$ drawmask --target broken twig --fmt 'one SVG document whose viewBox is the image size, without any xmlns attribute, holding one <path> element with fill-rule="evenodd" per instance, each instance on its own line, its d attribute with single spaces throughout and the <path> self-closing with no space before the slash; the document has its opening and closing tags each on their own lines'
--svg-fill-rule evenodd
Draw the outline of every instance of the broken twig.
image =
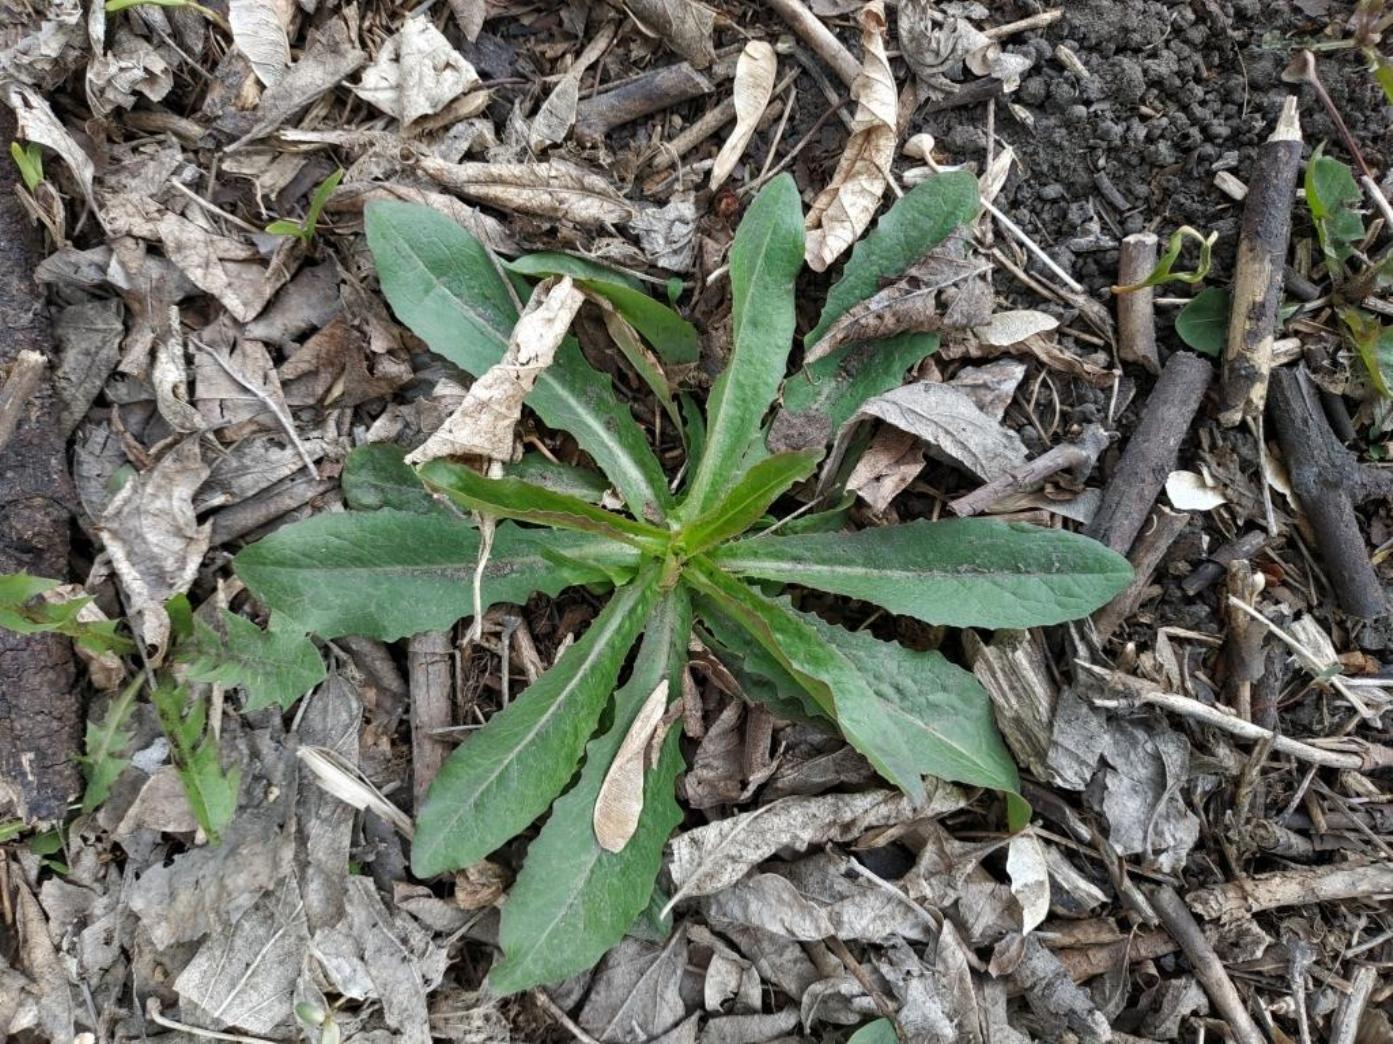
<svg viewBox="0 0 1393 1044">
<path fill-rule="evenodd" d="M 1084 428 L 1077 441 L 1058 445 L 1023 465 L 1008 470 L 972 492 L 949 502 L 948 508 L 961 517 L 968 517 L 985 511 L 998 501 L 1013 494 L 1033 490 L 1052 475 L 1068 470 L 1076 481 L 1083 481 L 1092 470 L 1099 456 L 1109 443 L 1109 436 L 1101 426 L 1090 423 Z"/>
<path fill-rule="evenodd" d="M 1132 291 L 1117 294 L 1118 349 L 1121 360 L 1143 366 L 1154 375 L 1160 372 L 1155 335 L 1154 292 L 1152 287 L 1146 286 Z M 1146 280 L 1156 266 L 1158 249 L 1158 236 L 1148 231 L 1125 236 L 1119 249 L 1118 282 L 1119 287 L 1133 286 Z"/>
</svg>

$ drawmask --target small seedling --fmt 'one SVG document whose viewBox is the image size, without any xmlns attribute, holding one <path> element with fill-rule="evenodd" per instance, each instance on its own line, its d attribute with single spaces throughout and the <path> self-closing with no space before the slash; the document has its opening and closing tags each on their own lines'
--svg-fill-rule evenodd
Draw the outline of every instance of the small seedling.
<svg viewBox="0 0 1393 1044">
<path fill-rule="evenodd" d="M 266 226 L 266 232 L 275 235 L 288 235 L 297 237 L 308 244 L 315 235 L 319 218 L 327 202 L 340 183 L 345 173 L 340 167 L 319 183 L 312 194 L 305 218 L 302 222 L 286 219 L 277 219 Z"/>
<path fill-rule="evenodd" d="M 727 367 L 714 384 L 704 414 L 684 409 L 689 458 L 676 492 L 638 422 L 572 340 L 564 343 L 526 401 L 549 427 L 569 432 L 617 490 L 628 515 L 516 477 L 489 478 L 460 463 L 436 459 L 413 471 L 393 447 L 363 446 L 346 461 L 343 486 L 350 509 L 286 526 L 237 555 L 234 568 L 261 604 L 327 639 L 352 633 L 387 640 L 448 627 L 483 608 L 578 586 L 612 590 L 606 605 L 552 668 L 496 713 L 446 760 L 418 813 L 411 865 L 423 879 L 471 865 L 492 854 L 550 810 L 503 907 L 492 989 L 513 992 L 560 980 L 591 965 L 651 909 L 665 841 L 682 816 L 673 789 L 683 761 L 673 720 L 694 635 L 737 671 L 748 697 L 768 702 L 780 716 L 814 720 L 839 730 L 891 783 L 919 799 L 927 775 L 1003 791 L 1012 829 L 1028 818 L 1013 763 L 996 729 L 989 697 L 974 676 L 935 652 L 917 651 L 833 624 L 797 605 L 794 587 L 815 589 L 934 625 L 1024 628 L 1083 617 L 1111 599 L 1131 577 L 1126 560 L 1092 540 L 1063 531 L 977 519 L 927 521 L 845 533 L 837 510 L 775 524 L 779 503 L 815 471 L 822 451 L 772 452 L 764 421 L 784 379 L 795 326 L 795 282 L 804 258 L 804 221 L 796 184 L 783 174 L 758 194 L 738 228 L 730 253 L 731 347 Z M 477 378 L 504 357 L 522 298 L 484 244 L 445 216 L 421 205 L 382 201 L 368 206 L 364 223 L 384 294 L 400 320 L 437 352 Z M 927 251 L 978 209 L 973 177 L 943 174 L 911 190 L 883 220 L 913 239 L 858 247 L 833 295 L 844 312 Z M 651 297 L 609 290 L 607 299 L 648 337 L 637 316 L 687 349 L 684 321 Z M 601 283 L 582 260 L 552 257 L 507 266 L 538 275 L 562 269 Z M 906 220 L 894 211 L 948 214 L 965 197 L 961 217 L 933 224 Z M 487 519 L 493 535 L 487 544 L 470 517 Z M 875 270 L 904 249 L 893 270 Z"/>
<path fill-rule="evenodd" d="M 25 185 L 32 194 L 45 179 L 41 146 L 33 142 L 23 145 L 16 141 L 12 141 L 10 148 L 11 155 Z"/>
<path fill-rule="evenodd" d="M 1206 236 L 1190 226 L 1181 226 L 1170 237 L 1166 250 L 1158 260 L 1154 269 L 1139 283 L 1111 287 L 1113 294 L 1124 294 L 1174 281 L 1193 285 L 1203 281 L 1212 267 L 1212 249 L 1219 233 L 1212 232 Z M 1174 267 L 1180 256 L 1187 237 L 1199 243 L 1199 256 L 1194 271 L 1176 271 Z"/>
</svg>

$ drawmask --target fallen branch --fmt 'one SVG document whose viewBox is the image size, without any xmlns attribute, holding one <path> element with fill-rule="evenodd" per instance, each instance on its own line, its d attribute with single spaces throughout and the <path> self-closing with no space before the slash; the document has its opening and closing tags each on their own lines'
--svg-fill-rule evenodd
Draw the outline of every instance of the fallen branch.
<svg viewBox="0 0 1393 1044">
<path fill-rule="evenodd" d="M 1229 428 L 1245 417 L 1260 418 L 1266 398 L 1290 230 L 1295 188 L 1303 145 L 1295 97 L 1288 97 L 1272 134 L 1260 148 L 1245 201 L 1232 290 L 1232 303 L 1223 362 L 1220 423 Z"/>
<path fill-rule="evenodd" d="M 1150 891 L 1151 902 L 1164 926 L 1180 946 L 1201 984 L 1219 1012 L 1227 1022 L 1231 1039 L 1239 1044 L 1265 1044 L 1266 1039 L 1257 1026 L 1217 954 L 1179 894 L 1170 886 L 1160 885 Z"/>
<path fill-rule="evenodd" d="M 1140 420 L 1106 488 L 1100 510 L 1083 532 L 1125 555 L 1146 520 L 1168 474 L 1174 469 L 1180 447 L 1214 374 L 1211 367 L 1202 357 L 1191 352 L 1178 352 L 1170 358 L 1154 388 Z"/>
<path fill-rule="evenodd" d="M 1332 1023 L 1329 1039 L 1330 1044 L 1355 1044 L 1362 1016 L 1368 1005 L 1374 986 L 1378 984 L 1380 977 L 1378 968 L 1370 964 L 1361 964 L 1352 976 L 1350 992 L 1342 998 Z"/>
<path fill-rule="evenodd" d="M 860 74 L 861 64 L 827 27 L 799 0 L 768 0 L 768 4 L 790 27 L 838 76 L 849 89 Z"/>
<path fill-rule="evenodd" d="M 1268 541 L 1269 535 L 1260 530 L 1254 530 L 1222 545 L 1181 580 L 1180 586 L 1187 596 L 1193 597 L 1214 584 L 1225 575 L 1227 566 L 1235 561 L 1252 559 Z"/>
<path fill-rule="evenodd" d="M 1358 865 L 1346 864 L 1285 870 L 1244 878 L 1198 889 L 1188 894 L 1189 902 L 1199 915 L 1209 920 L 1231 920 L 1262 911 L 1292 906 L 1393 894 L 1393 866 L 1385 861 Z"/>
<path fill-rule="evenodd" d="M 976 490 L 948 503 L 948 508 L 961 518 L 976 515 L 1007 496 L 1033 490 L 1052 475 L 1068 470 L 1074 479 L 1081 482 L 1092 470 L 1099 456 L 1109 443 L 1109 437 L 1104 429 L 1096 424 L 1087 424 L 1076 442 L 1058 445 L 1023 465 L 1010 469 Z"/>
<path fill-rule="evenodd" d="M 1281 369 L 1272 375 L 1271 419 L 1284 456 L 1294 492 L 1311 523 L 1330 582 L 1341 608 L 1355 616 L 1372 619 L 1388 611 L 1381 585 L 1374 570 L 1353 506 L 1372 497 L 1393 495 L 1393 476 L 1363 465 L 1334 436 L 1305 373 Z"/>
</svg>

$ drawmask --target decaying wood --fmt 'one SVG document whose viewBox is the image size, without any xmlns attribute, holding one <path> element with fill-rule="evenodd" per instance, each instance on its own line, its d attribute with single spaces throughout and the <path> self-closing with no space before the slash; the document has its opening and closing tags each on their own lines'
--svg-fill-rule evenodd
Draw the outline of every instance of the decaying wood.
<svg viewBox="0 0 1393 1044">
<path fill-rule="evenodd" d="M 861 64 L 829 29 L 799 0 L 769 0 L 768 4 L 818 56 L 832 69 L 848 88 L 852 86 L 860 72 Z"/>
<path fill-rule="evenodd" d="M 1261 911 L 1303 904 L 1372 897 L 1393 893 L 1393 866 L 1386 861 L 1355 865 L 1346 864 L 1285 870 L 1244 878 L 1198 889 L 1187 894 L 1188 901 L 1197 914 L 1209 920 L 1229 920 Z"/>
<path fill-rule="evenodd" d="M 1160 372 L 1155 333 L 1154 292 L 1151 286 L 1117 294 L 1118 352 L 1123 361 L 1141 365 L 1153 374 Z M 1130 234 L 1123 239 L 1119 249 L 1118 286 L 1130 286 L 1143 282 L 1156 266 L 1158 250 L 1158 237 L 1153 231 Z"/>
<path fill-rule="evenodd" d="M 1178 352 L 1167 362 L 1147 402 L 1143 414 L 1108 483 L 1099 511 L 1083 532 L 1121 553 L 1126 553 L 1142 527 L 1168 475 L 1175 467 L 1179 448 L 1213 378 L 1212 367 L 1202 357 L 1190 352 Z"/>
<path fill-rule="evenodd" d="M 994 633 L 991 643 L 986 645 L 974 631 L 964 632 L 964 641 L 972 671 L 990 696 L 1003 737 L 1013 753 L 1036 777 L 1049 779 L 1048 754 L 1058 692 L 1051 675 L 1048 661 L 1036 636 L 1029 631 L 1001 630 Z"/>
<path fill-rule="evenodd" d="M 1260 419 L 1266 399 L 1290 228 L 1296 182 L 1303 147 L 1295 96 L 1287 98 L 1273 133 L 1260 148 L 1246 198 L 1235 267 L 1230 318 L 1223 362 L 1220 423 L 1232 427 L 1245 417 Z"/>
<path fill-rule="evenodd" d="M 599 143 L 613 129 L 645 116 L 710 92 L 713 88 L 710 80 L 686 61 L 651 71 L 583 101 L 577 106 L 574 133 L 577 141 L 587 144 Z"/>
<path fill-rule="evenodd" d="M 19 352 L 0 386 L 0 452 L 4 451 L 20 421 L 31 408 L 33 397 L 43 380 L 47 361 L 42 353 L 27 349 Z"/>
<path fill-rule="evenodd" d="M 1180 585 L 1185 594 L 1192 597 L 1211 586 L 1224 576 L 1228 565 L 1235 561 L 1253 559 L 1270 538 L 1266 533 L 1260 530 L 1253 530 L 1222 545 L 1181 580 Z"/>
<path fill-rule="evenodd" d="M 948 503 L 948 508 L 961 517 L 972 516 L 986 510 L 997 501 L 1014 494 L 1033 490 L 1051 476 L 1067 470 L 1075 481 L 1082 482 L 1092 470 L 1098 458 L 1110 442 L 1109 436 L 1100 425 L 1089 423 L 1082 431 L 1077 441 L 1058 445 L 1019 467 L 1008 469 L 990 482 Z"/>
<path fill-rule="evenodd" d="M 1227 1022 L 1231 1039 L 1241 1044 L 1265 1044 L 1266 1039 L 1257 1026 L 1217 954 L 1179 894 L 1171 887 L 1163 885 L 1150 890 L 1151 903 L 1165 927 L 1179 944 L 1201 984 L 1219 1012 Z"/>
<path fill-rule="evenodd" d="M 1387 606 L 1381 585 L 1373 567 L 1353 506 L 1372 497 L 1393 495 L 1393 475 L 1364 466 L 1338 442 L 1328 424 L 1309 380 L 1300 371 L 1280 370 L 1273 373 L 1270 414 L 1295 493 L 1313 529 L 1329 580 L 1342 610 L 1367 619 L 1385 614 Z"/>
<path fill-rule="evenodd" d="M 453 646 L 449 632 L 438 631 L 421 633 L 409 639 L 407 663 L 411 701 L 411 726 L 413 797 L 415 810 L 421 808 L 428 788 L 450 751 L 450 744 L 435 731 L 452 725 L 452 700 Z"/>
<path fill-rule="evenodd" d="M 23 635 L 0 628 L 0 788 L 12 789 L 21 818 L 44 821 L 61 818 L 81 784 L 75 757 L 80 748 L 82 716 L 70 639 L 54 634 Z M 50 379 L 41 379 L 25 397 L 0 458 L 0 573 L 22 572 L 62 579 L 67 576 L 72 493 L 66 465 L 65 440 Z M 41 290 L 32 279 L 41 256 L 36 235 L 16 194 L 17 168 L 10 162 L 0 164 L 0 367 L 12 368 L 30 353 L 49 360 L 54 354 Z M 0 105 L 0 140 L 11 141 L 17 132 L 11 110 Z M 21 365 L 21 373 L 45 371 L 31 362 Z"/>
<path fill-rule="evenodd" d="M 1252 702 L 1252 687 L 1262 676 L 1266 666 L 1263 642 L 1267 632 L 1250 615 L 1230 606 L 1227 616 L 1228 629 L 1223 650 L 1225 673 L 1225 689 L 1229 702 L 1242 717 L 1253 721 Z M 1230 599 L 1237 599 L 1251 607 L 1264 584 L 1262 573 L 1255 573 L 1248 561 L 1235 561 L 1228 565 L 1227 589 Z"/>
<path fill-rule="evenodd" d="M 1372 964 L 1361 964 L 1352 978 L 1350 992 L 1342 997 L 1332 1024 L 1329 1038 L 1330 1044 L 1355 1044 L 1362 1016 L 1369 1002 L 1374 988 L 1380 981 L 1379 969 Z"/>
<path fill-rule="evenodd" d="M 1158 508 L 1151 522 L 1137 538 L 1128 556 L 1133 568 L 1133 575 L 1126 587 L 1106 605 L 1095 613 L 1092 618 L 1099 643 L 1105 643 L 1117 628 L 1139 607 L 1151 584 L 1152 577 L 1161 560 L 1189 521 L 1191 515 Z"/>
</svg>

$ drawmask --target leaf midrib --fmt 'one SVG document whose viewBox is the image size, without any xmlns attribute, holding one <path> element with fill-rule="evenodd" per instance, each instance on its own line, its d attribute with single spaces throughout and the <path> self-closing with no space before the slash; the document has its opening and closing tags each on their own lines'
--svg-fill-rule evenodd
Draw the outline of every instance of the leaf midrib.
<svg viewBox="0 0 1393 1044">
<path fill-rule="evenodd" d="M 970 565 L 961 572 L 946 572 L 940 569 L 908 570 L 896 567 L 885 568 L 834 564 L 779 557 L 741 557 L 719 555 L 713 560 L 720 566 L 731 572 L 753 571 L 763 567 L 794 568 L 804 572 L 856 576 L 871 579 L 890 579 L 921 580 L 927 578 L 961 579 L 976 578 L 1000 578 L 1004 580 L 1066 580 L 1072 577 L 1089 577 L 1109 575 L 1092 572 L 989 571 L 977 570 Z"/>
</svg>

